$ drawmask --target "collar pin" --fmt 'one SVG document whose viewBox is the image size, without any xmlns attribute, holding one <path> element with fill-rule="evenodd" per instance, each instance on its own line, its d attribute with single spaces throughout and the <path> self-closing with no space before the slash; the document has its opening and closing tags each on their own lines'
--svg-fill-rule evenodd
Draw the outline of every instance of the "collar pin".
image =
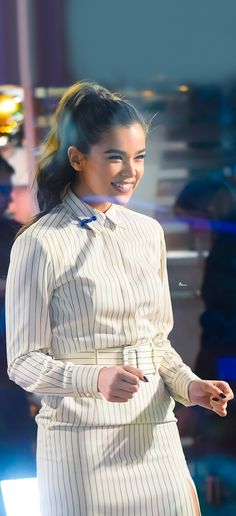
<svg viewBox="0 0 236 516">
<path fill-rule="evenodd" d="M 93 216 L 92 216 L 89 218 L 82 219 L 80 222 L 81 227 L 85 226 L 89 223 L 98 219 L 97 218 L 94 214 Z"/>
</svg>

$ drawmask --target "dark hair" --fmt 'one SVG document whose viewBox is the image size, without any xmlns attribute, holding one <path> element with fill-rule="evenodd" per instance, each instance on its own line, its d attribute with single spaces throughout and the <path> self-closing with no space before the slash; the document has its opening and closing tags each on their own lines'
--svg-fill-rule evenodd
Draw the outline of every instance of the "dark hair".
<svg viewBox="0 0 236 516">
<path fill-rule="evenodd" d="M 12 175 L 14 173 L 14 169 L 9 163 L 9 162 L 0 155 L 0 173 L 2 173 L 2 172 L 8 175 Z"/>
<path fill-rule="evenodd" d="M 61 202 L 69 185 L 73 184 L 76 174 L 68 159 L 67 151 L 70 146 L 76 146 L 83 154 L 88 154 L 92 146 L 100 141 L 106 131 L 117 125 L 129 126 L 135 123 L 140 123 L 146 133 L 148 127 L 141 114 L 136 110 L 134 106 L 120 96 L 95 83 L 83 82 L 77 82 L 66 91 L 59 102 L 55 115 L 51 131 L 43 146 L 43 152 L 39 160 L 36 174 L 37 196 L 40 212 L 28 225 L 22 228 L 21 232 L 32 223 L 39 219 L 42 215 L 49 212 L 54 207 Z"/>
</svg>

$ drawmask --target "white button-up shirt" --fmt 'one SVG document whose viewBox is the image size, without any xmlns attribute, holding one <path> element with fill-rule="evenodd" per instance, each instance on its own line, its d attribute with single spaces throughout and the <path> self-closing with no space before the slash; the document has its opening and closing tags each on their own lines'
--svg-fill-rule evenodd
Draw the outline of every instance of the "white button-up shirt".
<svg viewBox="0 0 236 516">
<path fill-rule="evenodd" d="M 7 282 L 6 297 L 7 340 L 9 377 L 28 391 L 40 394 L 43 398 L 43 406 L 38 417 L 38 421 L 65 423 L 78 425 L 93 424 L 101 425 L 173 420 L 173 398 L 187 405 L 189 383 L 197 378 L 174 350 L 167 338 L 173 323 L 166 267 L 166 256 L 163 230 L 156 220 L 114 204 L 104 213 L 94 209 L 69 190 L 62 203 L 51 212 L 40 219 L 19 236 L 13 246 Z M 98 391 L 98 375 L 104 365 L 114 364 L 115 355 L 120 363 L 131 363 L 143 369 L 149 379 L 149 383 L 140 382 L 139 392 L 126 403 L 110 403 Z M 129 351 L 136 348 L 137 363 L 129 362 Z M 150 356 L 154 362 L 154 369 L 150 374 Z"/>
</svg>

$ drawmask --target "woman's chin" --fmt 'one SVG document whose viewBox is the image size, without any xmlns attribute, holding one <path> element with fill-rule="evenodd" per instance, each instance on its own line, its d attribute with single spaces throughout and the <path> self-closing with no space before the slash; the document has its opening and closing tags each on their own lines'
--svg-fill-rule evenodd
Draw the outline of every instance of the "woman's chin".
<svg viewBox="0 0 236 516">
<path fill-rule="evenodd" d="M 118 194 L 114 196 L 114 201 L 112 201 L 116 204 L 122 205 L 126 205 L 129 201 L 131 196 L 130 195 Z"/>
</svg>

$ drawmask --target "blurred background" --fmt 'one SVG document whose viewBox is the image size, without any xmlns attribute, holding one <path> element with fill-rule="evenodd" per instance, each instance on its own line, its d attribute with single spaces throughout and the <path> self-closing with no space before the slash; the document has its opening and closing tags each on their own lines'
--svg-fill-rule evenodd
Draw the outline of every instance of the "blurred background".
<svg viewBox="0 0 236 516">
<path fill-rule="evenodd" d="M 151 123 L 148 145 L 145 176 L 129 207 L 160 220 L 165 232 L 168 255 L 168 268 L 175 323 L 171 336 L 172 344 L 190 366 L 203 378 L 223 378 L 236 387 L 236 63 L 235 0 L 207 0 L 203 3 L 187 0 L 177 2 L 149 0 L 145 2 L 121 0 L 117 3 L 108 0 L 0 0 L 0 157 L 0 245 L 1 355 L 0 397 L 3 408 L 0 426 L 0 480 L 35 475 L 35 427 L 34 418 L 41 401 L 25 394 L 8 380 L 5 372 L 4 289 L 10 250 L 16 232 L 37 210 L 34 191 L 34 172 L 42 141 L 49 129 L 52 114 L 60 96 L 69 85 L 81 79 L 96 81 L 113 90 L 120 91 L 134 103 Z M 198 489 L 203 515 L 233 516 L 236 512 L 236 487 L 235 402 L 231 402 L 227 419 L 222 419 L 203 409 L 177 407 L 176 413 L 187 460 Z"/>
</svg>

